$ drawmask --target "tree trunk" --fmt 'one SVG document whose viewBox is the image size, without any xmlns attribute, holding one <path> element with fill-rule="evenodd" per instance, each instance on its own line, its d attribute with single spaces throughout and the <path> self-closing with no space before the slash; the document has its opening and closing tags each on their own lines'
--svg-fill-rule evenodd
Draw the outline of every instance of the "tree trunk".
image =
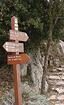
<svg viewBox="0 0 64 105">
<path fill-rule="evenodd" d="M 48 62 L 50 50 L 51 45 L 52 41 L 52 29 L 49 34 L 48 45 L 47 43 L 47 48 L 45 56 L 44 64 L 43 73 L 41 85 L 41 94 L 45 94 L 45 88 L 46 76 L 48 66 Z"/>
<path fill-rule="evenodd" d="M 45 94 L 45 89 L 46 75 L 48 67 L 48 62 L 50 50 L 51 45 L 52 41 L 52 34 L 54 27 L 56 24 L 59 18 L 61 12 L 61 8 L 58 14 L 56 14 L 56 6 L 58 2 L 57 0 L 53 1 L 55 2 L 54 4 L 52 0 L 49 0 L 50 5 L 49 6 L 49 19 L 50 23 L 49 30 L 48 39 L 47 50 L 45 56 L 44 64 L 43 73 L 41 85 L 41 94 Z M 52 9 L 53 6 L 53 11 Z M 56 20 L 55 18 L 56 15 Z"/>
</svg>

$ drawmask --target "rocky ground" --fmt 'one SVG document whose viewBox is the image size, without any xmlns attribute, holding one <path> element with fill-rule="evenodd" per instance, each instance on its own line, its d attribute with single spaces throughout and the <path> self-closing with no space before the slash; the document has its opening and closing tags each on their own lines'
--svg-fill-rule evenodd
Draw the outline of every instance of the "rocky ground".
<svg viewBox="0 0 64 105">
<path fill-rule="evenodd" d="M 12 73 L 13 75 L 12 68 L 6 67 L 8 66 L 4 66 L 0 68 L 0 105 L 14 105 L 15 101 L 14 95 L 13 82 L 13 77 Z M 22 81 L 22 93 L 23 105 L 51 105 L 48 101 L 44 95 L 40 95 L 38 92 L 37 87 L 36 87 L 32 84 L 30 84 L 28 80 L 25 78 L 27 77 L 23 78 L 22 79 L 23 83 Z"/>
<path fill-rule="evenodd" d="M 49 71 L 47 76 L 47 80 L 49 85 L 49 92 L 47 93 L 48 97 L 48 99 L 52 104 L 53 105 L 64 105 L 64 66 L 50 70 Z"/>
<path fill-rule="evenodd" d="M 12 67 L 5 65 L 6 66 L 1 65 L 0 68 L 0 105 L 4 105 L 4 103 L 6 103 L 5 99 L 7 92 L 11 91 L 10 90 L 13 86 L 13 78 L 12 71 Z"/>
<path fill-rule="evenodd" d="M 23 86 L 23 90 L 22 88 L 23 92 L 22 91 L 23 100 L 23 105 L 51 105 L 48 101 L 44 95 L 41 95 L 37 94 L 30 89 L 30 90 L 27 91 L 27 89 L 29 89 L 29 85 L 26 84 L 28 83 L 23 83 L 25 84 L 21 86 Z M 15 100 L 14 99 L 14 92 L 12 88 L 10 91 L 5 91 L 3 95 L 1 96 L 1 100 L 2 100 L 0 105 L 9 105 L 14 104 Z M 26 90 L 24 90 L 24 85 L 26 85 L 27 85 Z M 27 92 L 30 91 L 29 93 Z M 6 93 L 5 94 L 5 92 L 6 92 Z"/>
</svg>

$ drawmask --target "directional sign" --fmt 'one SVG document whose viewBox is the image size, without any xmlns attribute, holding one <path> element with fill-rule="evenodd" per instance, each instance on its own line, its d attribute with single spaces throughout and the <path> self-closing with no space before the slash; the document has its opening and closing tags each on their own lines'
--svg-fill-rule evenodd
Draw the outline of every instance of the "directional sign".
<svg viewBox="0 0 64 105">
<path fill-rule="evenodd" d="M 10 30 L 10 40 L 14 40 L 23 41 L 27 41 L 29 37 L 28 36 L 25 32 L 21 32 L 14 30 Z"/>
<path fill-rule="evenodd" d="M 26 64 L 29 60 L 29 56 L 26 54 L 17 54 L 15 55 L 9 55 L 7 56 L 7 60 L 8 64 Z"/>
<path fill-rule="evenodd" d="M 8 42 L 5 42 L 3 46 L 4 49 L 8 52 L 24 52 L 24 44 L 22 43 Z"/>
</svg>

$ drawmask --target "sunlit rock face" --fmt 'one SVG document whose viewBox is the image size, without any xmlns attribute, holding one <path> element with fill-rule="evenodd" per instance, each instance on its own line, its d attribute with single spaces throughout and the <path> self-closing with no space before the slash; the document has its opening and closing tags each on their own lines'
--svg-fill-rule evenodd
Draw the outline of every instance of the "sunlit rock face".
<svg viewBox="0 0 64 105">
<path fill-rule="evenodd" d="M 64 54 L 64 42 L 61 40 L 59 40 L 59 43 L 57 45 L 57 49 L 59 54 Z"/>
<path fill-rule="evenodd" d="M 21 75 L 24 76 L 28 75 L 27 72 L 28 69 L 28 72 L 31 72 L 30 77 L 31 75 L 30 79 L 31 77 L 34 85 L 37 89 L 38 90 L 42 89 L 41 88 L 41 83 L 43 72 L 44 60 L 44 56 L 42 57 L 40 50 L 39 48 L 37 51 L 32 52 L 28 54 L 30 58 L 30 59 L 28 63 L 29 64 L 24 65 L 26 64 L 22 65 L 21 66 Z"/>
</svg>

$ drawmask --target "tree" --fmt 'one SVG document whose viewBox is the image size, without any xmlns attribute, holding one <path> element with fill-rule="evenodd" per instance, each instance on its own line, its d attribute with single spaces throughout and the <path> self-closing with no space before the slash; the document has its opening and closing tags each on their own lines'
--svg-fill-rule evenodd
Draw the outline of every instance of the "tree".
<svg viewBox="0 0 64 105">
<path fill-rule="evenodd" d="M 48 12 L 49 10 L 48 14 L 49 12 L 49 23 L 48 36 L 47 44 L 47 48 L 45 56 L 44 64 L 43 73 L 41 87 L 41 93 L 45 94 L 45 87 L 46 75 L 48 66 L 48 62 L 50 51 L 51 43 L 52 45 L 53 34 L 55 27 L 57 30 L 56 25 L 59 25 L 56 23 L 61 21 L 60 20 L 62 21 L 64 19 L 63 16 L 64 18 L 63 14 L 64 8 L 64 1 L 62 0 L 49 0 L 48 3 L 49 3 L 49 7 Z M 63 25 L 64 25 L 64 24 L 63 23 Z M 59 31 L 59 30 L 58 29 L 58 31 Z M 63 19 L 62 19 L 62 18 L 63 18 Z"/>
</svg>

